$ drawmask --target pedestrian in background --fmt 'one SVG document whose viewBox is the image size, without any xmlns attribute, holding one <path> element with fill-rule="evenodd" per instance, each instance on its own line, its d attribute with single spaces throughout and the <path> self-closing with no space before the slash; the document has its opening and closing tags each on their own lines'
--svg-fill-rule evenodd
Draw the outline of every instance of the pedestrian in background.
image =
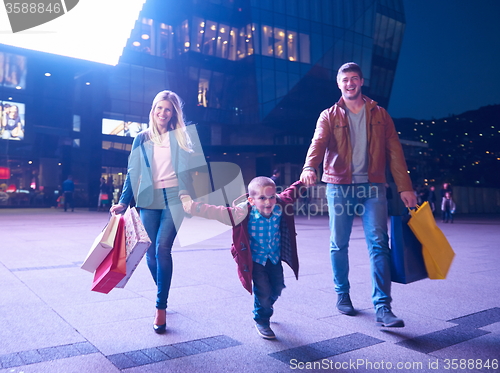
<svg viewBox="0 0 500 373">
<path fill-rule="evenodd" d="M 451 192 L 446 192 L 444 197 L 442 199 L 441 207 L 443 216 L 443 220 L 441 220 L 445 223 L 449 223 L 447 222 L 453 223 L 454 214 L 456 210 L 456 205 L 452 198 L 452 196 Z"/>
<path fill-rule="evenodd" d="M 64 210 L 66 213 L 68 206 L 70 207 L 72 212 L 74 211 L 74 198 L 73 200 L 75 186 L 71 175 L 69 175 L 66 180 L 62 183 L 62 188 L 64 196 Z"/>
</svg>

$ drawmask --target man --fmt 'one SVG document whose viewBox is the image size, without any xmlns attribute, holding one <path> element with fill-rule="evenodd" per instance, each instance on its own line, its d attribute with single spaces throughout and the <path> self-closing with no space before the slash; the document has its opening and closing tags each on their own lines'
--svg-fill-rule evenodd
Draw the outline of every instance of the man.
<svg viewBox="0 0 500 373">
<path fill-rule="evenodd" d="M 64 195 L 64 211 L 66 212 L 69 204 L 69 208 L 70 206 L 73 213 L 74 208 L 73 195 L 75 186 L 71 175 L 69 175 L 66 180 L 62 183 L 62 187 Z"/>
<path fill-rule="evenodd" d="M 343 314 L 354 316 L 356 312 L 350 298 L 348 250 L 350 236 L 355 215 L 361 216 L 370 258 L 373 290 L 372 299 L 376 312 L 376 321 L 387 327 L 404 327 L 404 322 L 393 314 L 391 307 L 391 286 L 390 263 L 387 228 L 387 204 L 385 186 L 386 181 L 385 177 L 386 165 L 390 168 L 400 196 L 407 207 L 415 207 L 416 201 L 400 142 L 392 120 L 384 108 L 378 107 L 376 102 L 363 95 L 361 91 L 364 82 L 361 69 L 357 64 L 350 62 L 340 67 L 337 77 L 337 83 L 342 95 L 341 99 L 330 108 L 323 111 L 320 115 L 300 179 L 307 185 L 316 184 L 316 172 L 321 161 L 324 160 L 322 181 L 327 183 L 327 194 L 330 222 L 330 249 L 335 288 L 338 295 L 337 308 Z"/>
</svg>

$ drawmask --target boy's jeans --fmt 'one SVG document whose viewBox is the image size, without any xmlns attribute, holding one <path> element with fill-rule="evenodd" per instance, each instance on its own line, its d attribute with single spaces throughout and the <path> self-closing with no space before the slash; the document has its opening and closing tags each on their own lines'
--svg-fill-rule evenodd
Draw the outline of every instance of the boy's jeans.
<svg viewBox="0 0 500 373">
<path fill-rule="evenodd" d="M 280 260 L 275 266 L 269 259 L 264 266 L 253 261 L 253 269 L 252 273 L 253 281 L 254 303 L 254 320 L 259 324 L 268 326 L 270 322 L 270 318 L 273 313 L 273 305 L 281 294 L 281 290 L 285 288 L 283 270 L 282 264 Z"/>
<path fill-rule="evenodd" d="M 166 209 L 140 209 L 141 220 L 152 243 L 146 254 L 147 264 L 154 280 L 157 286 L 157 292 L 156 309 L 167 309 L 167 300 L 171 283 L 173 265 L 171 253 L 171 249 L 179 227 L 183 218 L 183 213 L 182 206 L 178 197 L 178 187 L 163 189 L 166 205 Z"/>
<path fill-rule="evenodd" d="M 390 252 L 388 244 L 387 223 L 387 205 L 385 184 L 363 183 L 361 184 L 327 184 L 327 193 L 331 234 L 330 239 L 330 250 L 335 289 L 338 294 L 349 293 L 350 287 L 348 277 L 349 271 L 348 250 L 350 237 L 355 214 L 361 217 L 370 259 L 372 283 L 372 300 L 376 310 L 384 304 L 390 308 L 391 298 Z"/>
</svg>

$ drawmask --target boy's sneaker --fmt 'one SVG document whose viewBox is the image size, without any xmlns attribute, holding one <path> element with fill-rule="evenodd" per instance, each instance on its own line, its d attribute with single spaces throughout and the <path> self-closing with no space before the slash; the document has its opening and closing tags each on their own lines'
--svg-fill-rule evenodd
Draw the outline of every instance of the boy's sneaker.
<svg viewBox="0 0 500 373">
<path fill-rule="evenodd" d="M 269 325 L 264 325 L 257 323 L 255 325 L 258 333 L 262 338 L 267 339 L 275 339 L 276 337 L 275 333 L 272 330 Z"/>
<path fill-rule="evenodd" d="M 340 313 L 347 315 L 352 316 L 356 315 L 356 312 L 352 304 L 349 293 L 340 293 L 342 294 L 338 294 L 337 307 Z"/>
<path fill-rule="evenodd" d="M 386 306 L 383 306 L 376 310 L 376 321 L 383 324 L 382 325 L 382 326 L 387 327 L 404 327 L 405 325 L 403 320 L 395 316 L 390 309 Z"/>
</svg>

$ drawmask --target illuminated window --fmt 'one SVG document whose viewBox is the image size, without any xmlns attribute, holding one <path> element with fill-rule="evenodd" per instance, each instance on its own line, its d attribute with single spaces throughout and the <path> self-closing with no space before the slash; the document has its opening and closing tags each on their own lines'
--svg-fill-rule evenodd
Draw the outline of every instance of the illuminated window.
<svg viewBox="0 0 500 373">
<path fill-rule="evenodd" d="M 216 56 L 219 57 L 227 59 L 229 58 L 229 35 L 230 29 L 228 25 L 220 24 L 219 23 L 218 33 L 216 41 Z"/>
<path fill-rule="evenodd" d="M 274 52 L 274 45 L 273 28 L 269 26 L 263 25 L 262 28 L 261 40 L 262 52 L 261 50 L 262 55 L 267 56 L 273 56 Z"/>
<path fill-rule="evenodd" d="M 298 44 L 297 33 L 292 31 L 288 31 L 287 37 L 287 41 L 288 59 L 291 61 L 297 61 L 298 59 Z"/>
<path fill-rule="evenodd" d="M 192 51 L 201 52 L 201 46 L 203 42 L 203 38 L 205 30 L 204 31 L 205 24 L 204 20 L 198 17 L 194 17 L 193 20 L 193 27 L 191 27 L 191 49 Z"/>
<path fill-rule="evenodd" d="M 274 41 L 275 57 L 283 59 L 287 58 L 286 57 L 286 53 L 285 49 L 286 39 L 285 30 L 283 29 L 278 28 L 274 28 Z"/>
<path fill-rule="evenodd" d="M 231 60 L 236 60 L 237 48 L 237 43 L 238 29 L 236 28 L 232 28 L 229 32 L 228 41 L 229 52 L 228 53 L 228 58 Z"/>
<path fill-rule="evenodd" d="M 145 53 L 149 54 L 153 54 L 152 47 L 152 32 L 153 20 L 148 18 L 142 18 L 142 20 L 136 22 L 136 25 L 129 40 L 129 47 L 136 51 Z"/>
<path fill-rule="evenodd" d="M 217 33 L 217 23 L 212 21 L 206 21 L 206 24 L 204 32 L 204 37 L 203 42 L 202 53 L 209 55 L 216 55 Z"/>
<path fill-rule="evenodd" d="M 180 35 L 181 51 L 186 52 L 190 50 L 190 44 L 191 46 L 189 35 L 189 31 L 188 22 L 187 20 L 183 21 L 180 30 Z"/>
</svg>

